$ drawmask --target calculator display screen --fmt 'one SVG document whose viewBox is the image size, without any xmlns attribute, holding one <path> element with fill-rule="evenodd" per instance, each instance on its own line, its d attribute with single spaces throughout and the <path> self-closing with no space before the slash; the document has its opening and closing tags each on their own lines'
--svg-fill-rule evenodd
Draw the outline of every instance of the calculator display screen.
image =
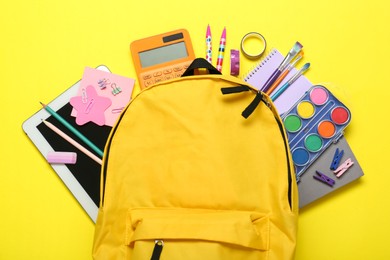
<svg viewBox="0 0 390 260">
<path fill-rule="evenodd" d="M 185 43 L 183 42 L 179 42 L 173 44 L 141 52 L 139 54 L 141 65 L 144 68 L 159 64 L 165 63 L 170 61 L 179 59 L 184 58 L 186 58 L 188 55 Z"/>
</svg>

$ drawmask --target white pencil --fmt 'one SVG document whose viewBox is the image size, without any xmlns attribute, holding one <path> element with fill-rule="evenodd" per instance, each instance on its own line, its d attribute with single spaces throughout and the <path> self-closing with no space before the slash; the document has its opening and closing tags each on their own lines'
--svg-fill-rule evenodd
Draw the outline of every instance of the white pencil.
<svg viewBox="0 0 390 260">
<path fill-rule="evenodd" d="M 77 148 L 82 152 L 101 165 L 102 164 L 102 160 L 92 153 L 85 148 L 74 140 L 48 121 L 42 120 L 44 124 L 54 131 L 56 133 L 67 141 L 71 144 Z"/>
</svg>

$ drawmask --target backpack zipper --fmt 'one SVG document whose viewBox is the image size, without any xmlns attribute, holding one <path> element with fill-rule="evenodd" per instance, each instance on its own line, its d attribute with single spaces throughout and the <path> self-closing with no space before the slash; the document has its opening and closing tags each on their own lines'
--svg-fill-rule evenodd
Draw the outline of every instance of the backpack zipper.
<svg viewBox="0 0 390 260">
<path fill-rule="evenodd" d="M 163 240 L 155 240 L 155 245 L 152 253 L 151 260 L 159 260 L 160 258 L 160 256 L 164 246 L 164 244 Z"/>
<path fill-rule="evenodd" d="M 292 211 L 292 184 L 291 167 L 289 157 L 289 148 L 287 136 L 285 134 L 284 129 L 282 123 L 275 114 L 272 108 L 272 105 L 267 98 L 265 98 L 264 94 L 246 85 L 240 85 L 236 86 L 233 86 L 221 88 L 222 95 L 230 94 L 239 93 L 247 91 L 252 91 L 256 95 L 254 99 L 248 107 L 242 112 L 242 116 L 247 119 L 251 113 L 255 110 L 260 102 L 263 102 L 271 111 L 274 115 L 274 117 L 279 127 L 284 143 L 286 156 L 287 160 L 288 176 L 288 198 L 290 209 Z"/>
<path fill-rule="evenodd" d="M 291 167 L 289 157 L 289 149 L 288 140 L 283 130 L 283 126 L 281 121 L 275 116 L 275 119 L 279 127 L 284 143 L 286 156 L 287 160 L 288 176 L 288 200 L 291 211 L 292 209 L 292 184 Z M 266 101 L 263 102 L 270 108 L 270 104 Z"/>
<path fill-rule="evenodd" d="M 121 114 L 117 121 L 117 122 L 112 130 L 106 143 L 106 148 L 104 156 L 102 165 L 103 167 L 101 177 L 102 178 L 101 183 L 100 205 L 103 206 L 104 201 L 105 189 L 106 176 L 107 168 L 107 164 L 108 158 L 110 153 L 109 152 L 111 145 L 112 140 L 119 125 L 128 107 L 128 105 Z"/>
<path fill-rule="evenodd" d="M 274 115 L 274 117 L 277 123 L 284 142 L 285 151 L 287 160 L 288 181 L 288 200 L 290 208 L 291 211 L 292 209 L 292 184 L 291 167 L 289 157 L 289 148 L 287 136 L 286 136 L 284 131 L 282 130 L 284 129 L 281 121 Z M 260 100 L 269 108 L 273 114 L 271 103 L 262 95 Z"/>
</svg>

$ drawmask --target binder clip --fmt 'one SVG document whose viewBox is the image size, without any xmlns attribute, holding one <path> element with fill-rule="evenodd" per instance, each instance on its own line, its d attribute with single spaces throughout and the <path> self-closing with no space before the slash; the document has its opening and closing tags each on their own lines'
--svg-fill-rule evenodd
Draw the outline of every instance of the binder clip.
<svg viewBox="0 0 390 260">
<path fill-rule="evenodd" d="M 335 170 L 334 171 L 335 175 L 337 173 L 336 177 L 340 177 L 355 163 L 350 159 L 352 158 L 349 158 Z"/>
<path fill-rule="evenodd" d="M 114 83 L 111 84 L 112 91 L 111 91 L 114 96 L 122 92 L 121 88 L 116 86 L 116 84 Z"/>
<path fill-rule="evenodd" d="M 334 155 L 332 162 L 330 166 L 330 168 L 332 171 L 336 170 L 339 165 L 339 164 L 344 153 L 344 152 L 342 149 L 340 153 L 339 151 L 339 148 L 337 148 Z"/>
<path fill-rule="evenodd" d="M 335 182 L 335 180 L 334 180 L 328 176 L 318 171 L 316 171 L 317 175 L 313 175 L 314 178 L 332 187 L 334 186 Z"/>
</svg>

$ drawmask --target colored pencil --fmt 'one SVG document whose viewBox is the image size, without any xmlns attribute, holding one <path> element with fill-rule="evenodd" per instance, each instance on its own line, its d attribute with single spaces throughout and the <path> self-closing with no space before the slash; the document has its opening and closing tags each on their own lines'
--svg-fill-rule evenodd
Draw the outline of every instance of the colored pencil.
<svg viewBox="0 0 390 260">
<path fill-rule="evenodd" d="M 224 29 L 221 36 L 220 40 L 218 56 L 217 60 L 217 64 L 216 66 L 217 70 L 221 72 L 222 70 L 223 61 L 224 55 L 226 44 L 226 28 L 224 28 Z"/>
<path fill-rule="evenodd" d="M 212 63 L 212 39 L 210 26 L 208 24 L 206 35 L 206 59 L 208 62 Z"/>
<path fill-rule="evenodd" d="M 87 145 L 93 150 L 101 157 L 103 157 L 103 151 L 102 151 L 86 137 L 69 123 L 61 116 L 48 106 L 40 102 L 44 109 L 48 112 L 62 124 L 74 134 L 79 138 Z"/>
<path fill-rule="evenodd" d="M 43 123 L 52 130 L 75 147 L 95 161 L 101 165 L 102 164 L 102 160 L 95 155 L 89 151 L 84 147 L 80 144 L 67 135 L 55 126 L 49 122 L 44 120 L 43 119 Z"/>
</svg>

